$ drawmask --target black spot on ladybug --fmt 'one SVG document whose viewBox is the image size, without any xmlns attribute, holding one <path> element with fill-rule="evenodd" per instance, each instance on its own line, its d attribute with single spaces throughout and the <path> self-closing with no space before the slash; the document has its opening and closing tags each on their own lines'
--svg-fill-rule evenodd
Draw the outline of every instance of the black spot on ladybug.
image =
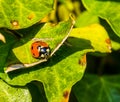
<svg viewBox="0 0 120 102">
<path fill-rule="evenodd" d="M 33 55 L 35 55 L 34 52 Z"/>
<path fill-rule="evenodd" d="M 33 46 L 31 48 L 33 51 Z"/>
</svg>

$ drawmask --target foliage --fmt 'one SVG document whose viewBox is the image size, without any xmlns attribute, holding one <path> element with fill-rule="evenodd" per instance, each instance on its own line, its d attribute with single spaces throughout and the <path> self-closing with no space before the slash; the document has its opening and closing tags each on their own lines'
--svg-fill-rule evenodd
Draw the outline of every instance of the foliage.
<svg viewBox="0 0 120 102">
<path fill-rule="evenodd" d="M 0 81 L 1 85 L 0 102 L 13 102 L 17 101 L 24 102 L 86 102 L 116 102 L 120 99 L 120 95 L 119 91 L 120 87 L 119 83 L 119 68 L 120 66 L 119 61 L 120 56 L 119 52 L 120 46 L 120 33 L 119 29 L 120 23 L 117 23 L 120 21 L 119 16 L 120 2 L 117 0 L 73 0 L 50 0 L 46 1 L 40 0 L 34 1 L 36 0 L 27 1 L 29 0 L 8 0 L 4 1 L 0 1 L 0 21 L 1 19 L 0 28 Z M 31 44 L 36 41 L 43 41 L 47 43 L 51 49 L 51 53 L 48 58 L 40 59 L 33 58 L 30 50 Z M 118 75 L 112 75 L 117 73 Z"/>
</svg>

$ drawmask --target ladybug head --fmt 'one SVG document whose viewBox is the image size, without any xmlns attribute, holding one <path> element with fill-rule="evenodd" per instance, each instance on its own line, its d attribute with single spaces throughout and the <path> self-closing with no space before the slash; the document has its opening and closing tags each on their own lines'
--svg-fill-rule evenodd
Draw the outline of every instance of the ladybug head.
<svg viewBox="0 0 120 102">
<path fill-rule="evenodd" d="M 48 47 L 41 47 L 39 51 L 41 59 L 42 58 L 48 58 L 48 57 L 50 54 L 50 48 Z"/>
</svg>

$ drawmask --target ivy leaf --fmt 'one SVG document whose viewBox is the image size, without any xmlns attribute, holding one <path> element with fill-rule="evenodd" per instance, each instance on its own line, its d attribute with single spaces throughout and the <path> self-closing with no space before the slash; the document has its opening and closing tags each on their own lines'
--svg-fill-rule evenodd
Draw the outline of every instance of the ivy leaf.
<svg viewBox="0 0 120 102">
<path fill-rule="evenodd" d="M 78 101 L 79 102 L 118 102 L 119 99 L 120 101 L 120 94 L 119 89 L 120 91 L 120 85 L 119 87 L 120 82 L 119 81 L 120 77 L 119 75 L 113 76 L 99 76 L 87 74 L 87 75 L 84 76 L 82 80 L 77 83 L 73 88 L 73 91 Z"/>
<path fill-rule="evenodd" d="M 17 88 L 19 87 L 14 87 L 7 84 L 3 81 L 0 79 L 0 86 L 1 84 L 0 88 L 1 92 L 0 90 L 0 101 L 3 102 L 32 102 L 31 96 L 27 88 L 25 87 L 23 87 L 19 88 L 21 87 Z"/>
<path fill-rule="evenodd" d="M 117 36 L 113 31 L 110 26 L 105 20 L 101 20 L 101 23 L 105 28 L 108 33 L 109 36 L 111 40 L 112 49 L 115 50 L 119 50 L 120 48 L 120 37 Z"/>
<path fill-rule="evenodd" d="M 71 38 L 70 42 L 74 42 L 73 43 L 75 42 L 74 46 L 78 46 L 76 47 L 82 46 L 89 50 L 90 49 L 90 50 L 92 49 L 94 51 L 98 51 L 104 53 L 109 52 L 107 53 L 111 52 L 111 42 L 107 32 L 106 31 L 103 26 L 102 26 L 98 24 L 92 24 L 92 25 L 81 28 L 77 28 L 73 29 L 70 35 L 72 37 L 76 37 L 74 38 L 86 40 L 86 42 L 77 42 L 77 40 L 74 40 Z M 90 47 L 92 48 L 87 47 L 87 46 L 83 46 L 87 44 L 92 46 Z"/>
<path fill-rule="evenodd" d="M 4 0 L 0 1 L 0 18 L 1 24 L 0 22 L 0 27 L 5 27 L 11 29 L 19 29 L 26 28 L 34 24 L 39 21 L 51 11 L 53 7 L 53 0 L 44 1 L 42 0 L 36 0 L 38 1 L 32 0 L 14 0 L 10 1 L 10 0 L 3 1 Z"/>
<path fill-rule="evenodd" d="M 90 33 L 96 34 L 95 39 L 96 37 L 98 41 L 96 42 L 97 44 L 92 43 L 96 41 L 97 40 L 92 38 L 94 37 L 92 36 L 87 37 L 90 39 L 85 39 L 82 35 L 80 39 L 79 36 L 80 38 L 78 31 L 76 34 L 72 32 L 71 33 L 70 37 L 71 36 L 75 38 L 68 38 L 66 43 L 62 46 L 61 47 L 47 62 L 43 63 L 40 64 L 31 68 L 22 70 L 15 71 L 7 74 L 2 74 L 1 72 L 1 78 L 5 80 L 8 83 L 14 85 L 18 85 L 23 86 L 27 83 L 32 82 L 30 81 L 36 80 L 42 82 L 44 87 L 46 96 L 49 102 L 62 102 L 60 101 L 66 102 L 68 101 L 70 92 L 73 85 L 81 79 L 84 73 L 86 66 L 86 53 L 89 52 L 97 51 L 104 52 L 109 52 L 110 50 L 106 45 L 105 43 L 105 47 L 104 50 L 97 46 L 103 46 L 104 43 L 107 35 L 103 35 L 105 36 L 100 35 L 93 32 Z M 98 25 L 96 25 L 96 28 L 102 28 L 99 30 L 102 30 L 101 33 L 106 34 L 104 28 Z M 85 36 L 89 35 L 89 32 L 85 33 L 85 30 L 81 35 L 86 34 Z M 104 40 L 100 38 L 103 37 L 104 39 Z M 88 30 L 88 31 L 92 28 L 86 30 Z M 94 29 L 95 27 L 95 26 L 93 27 Z"/>
<path fill-rule="evenodd" d="M 8 58 L 8 62 L 5 69 L 6 71 L 7 72 L 18 69 L 23 68 L 27 68 L 43 62 L 47 61 L 47 59 L 39 59 L 33 58 L 32 54 L 31 53 L 31 47 L 32 43 L 36 41 L 36 40 L 41 41 L 41 40 L 47 43 L 51 49 L 51 53 L 50 57 L 51 56 L 54 54 L 67 38 L 73 26 L 73 22 L 75 22 L 71 19 L 67 20 L 69 21 L 62 22 L 57 25 L 53 26 L 50 24 L 49 23 L 45 24 L 38 24 L 26 29 L 19 31 L 17 32 L 21 33 L 26 36 L 22 36 L 24 37 L 20 39 L 21 40 L 15 43 L 17 44 L 15 44 L 13 49 L 12 50 L 11 54 Z M 26 34 L 23 33 L 28 33 Z"/>
<path fill-rule="evenodd" d="M 41 83 L 37 81 L 32 81 L 34 82 L 31 82 L 27 84 L 27 89 L 28 87 L 32 97 L 32 102 L 48 102 L 45 95 L 44 88 L 42 84 L 43 83 Z"/>
<path fill-rule="evenodd" d="M 92 24 L 99 24 L 103 26 L 108 33 L 108 35 L 110 38 L 111 42 L 111 46 L 113 50 L 119 50 L 120 48 L 120 39 L 113 31 L 109 25 L 105 20 L 101 19 L 99 19 L 97 15 L 94 15 L 94 14 L 87 11 L 84 12 L 79 16 L 78 17 L 76 20 L 76 24 L 75 25 L 77 28 L 84 27 L 88 26 Z"/>
<path fill-rule="evenodd" d="M 89 25 L 98 23 L 99 24 L 100 23 L 99 18 L 95 15 L 87 11 L 85 11 L 79 15 L 76 20 L 75 26 L 79 28 L 82 27 L 89 26 Z"/>
<path fill-rule="evenodd" d="M 46 62 L 36 66 L 32 68 L 21 70 L 16 71 L 6 74 L 1 74 L 2 79 L 3 79 L 8 83 L 12 85 L 18 85 L 23 86 L 27 83 L 31 82 L 31 81 L 35 80 L 39 81 L 43 83 L 46 95 L 47 98 L 49 102 L 58 102 L 65 101 L 67 102 L 69 98 L 70 91 L 73 85 L 82 78 L 86 65 L 86 57 L 85 55 L 86 51 L 79 51 L 79 48 L 74 47 L 70 47 L 65 45 L 63 46 L 62 46 L 60 50 L 58 50 L 56 54 Z"/>
<path fill-rule="evenodd" d="M 92 13 L 100 17 L 105 19 L 110 25 L 115 33 L 120 37 L 120 33 L 119 26 L 120 28 L 120 23 L 117 22 L 120 22 L 119 16 L 120 16 L 119 12 L 120 10 L 120 4 L 119 0 L 113 0 L 115 1 L 111 0 L 113 1 L 109 0 L 111 1 L 107 0 L 82 0 L 83 3 L 86 8 Z"/>
</svg>

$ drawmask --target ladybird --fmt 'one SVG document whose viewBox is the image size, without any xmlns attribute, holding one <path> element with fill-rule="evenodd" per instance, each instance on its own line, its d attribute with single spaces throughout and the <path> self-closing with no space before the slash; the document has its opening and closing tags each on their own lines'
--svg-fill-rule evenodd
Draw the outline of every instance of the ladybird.
<svg viewBox="0 0 120 102">
<path fill-rule="evenodd" d="M 45 59 L 43 58 L 48 58 L 50 54 L 50 48 L 46 42 L 41 41 L 37 41 L 33 43 L 32 43 L 31 47 L 31 51 L 32 55 L 34 58 L 38 58 L 39 59 L 40 58 Z"/>
</svg>

